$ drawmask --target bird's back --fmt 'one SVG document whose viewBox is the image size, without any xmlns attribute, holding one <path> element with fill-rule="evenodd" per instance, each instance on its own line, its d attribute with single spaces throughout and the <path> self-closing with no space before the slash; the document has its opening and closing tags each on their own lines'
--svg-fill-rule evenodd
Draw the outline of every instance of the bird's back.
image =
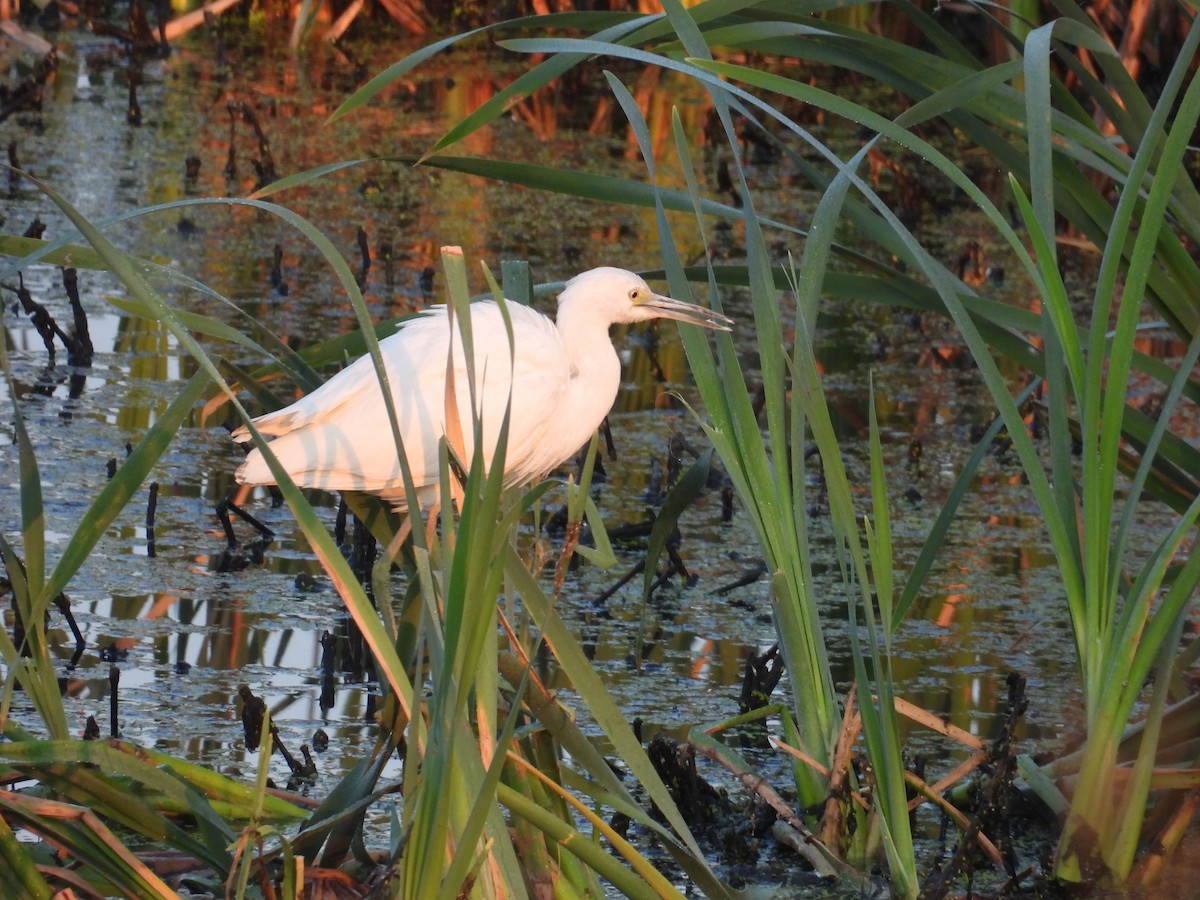
<svg viewBox="0 0 1200 900">
<path fill-rule="evenodd" d="M 292 479 L 301 487 L 372 492 L 403 505 L 404 497 L 398 455 L 375 370 L 370 357 L 365 355 L 313 392 L 288 407 L 253 420 L 263 434 L 275 437 L 270 447 Z M 506 471 L 510 482 L 526 480 L 559 463 L 577 447 L 548 462 L 559 451 L 547 447 L 560 401 L 571 378 L 569 363 L 557 330 L 548 318 L 522 305 L 506 304 L 515 342 L 515 360 L 499 306 L 490 301 L 471 306 L 471 316 L 479 412 L 482 420 L 485 460 L 490 465 L 506 404 L 512 395 Z M 404 447 L 423 505 L 435 498 L 438 480 L 438 442 L 445 433 L 447 352 L 449 347 L 449 321 L 444 308 L 436 308 L 403 325 L 398 332 L 380 342 Z M 456 328 L 454 367 L 457 405 L 465 446 L 460 449 L 469 462 L 475 446 L 461 331 Z M 239 483 L 268 484 L 275 481 L 261 453 L 255 448 L 236 472 Z M 244 428 L 234 438 L 249 439 Z"/>
</svg>

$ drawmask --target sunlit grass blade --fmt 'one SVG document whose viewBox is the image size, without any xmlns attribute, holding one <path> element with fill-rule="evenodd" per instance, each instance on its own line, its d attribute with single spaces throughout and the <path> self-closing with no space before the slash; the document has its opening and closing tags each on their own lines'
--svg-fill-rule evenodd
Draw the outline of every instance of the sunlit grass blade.
<svg viewBox="0 0 1200 900">
<path fill-rule="evenodd" d="M 594 830 L 605 838 L 617 853 L 626 860 L 637 876 L 643 879 L 657 897 L 682 897 L 678 890 L 640 853 L 620 834 L 598 815 L 587 807 L 565 788 L 547 778 L 543 773 L 515 755 L 512 760 L 518 768 L 522 768 L 541 783 L 548 791 L 562 800 L 575 814 L 590 823 Z M 574 840 L 568 847 L 577 844 Z"/>
<path fill-rule="evenodd" d="M 853 612 L 850 621 L 850 635 L 860 702 L 863 731 L 875 777 L 873 800 L 876 805 L 894 893 L 899 896 L 916 897 L 920 887 L 909 815 L 903 754 L 896 709 L 890 638 L 898 623 L 893 619 L 891 526 L 884 466 L 872 385 L 869 415 L 873 526 L 870 519 L 863 520 L 873 582 L 861 585 L 860 597 L 870 651 L 872 679 L 867 673 L 861 639 Z M 876 626 L 872 599 L 877 597 L 882 633 Z M 848 606 L 852 611 L 857 604 L 852 600 Z M 857 535 L 846 539 L 857 541 Z"/>
<path fill-rule="evenodd" d="M 258 809 L 258 815 L 272 821 L 294 822 L 304 817 L 307 812 L 271 795 L 260 795 L 254 788 L 203 767 L 119 742 L 14 740 L 0 744 L 0 760 L 60 792 L 64 796 L 140 834 L 178 848 L 204 862 L 218 872 L 227 872 L 231 861 L 226 848 L 233 833 L 215 817 L 211 807 L 220 807 L 226 817 L 246 820 Z M 201 825 L 198 834 L 179 826 L 173 816 L 189 811 Z"/>
<path fill-rule="evenodd" d="M 460 892 L 472 868 L 473 861 L 477 858 L 473 850 L 479 845 L 479 841 L 490 819 L 494 817 L 496 805 L 496 796 L 505 765 L 504 753 L 496 751 L 479 787 L 469 814 L 459 833 L 459 843 L 457 851 L 448 862 L 439 893 L 440 900 L 453 900 Z M 508 747 L 516 728 L 521 708 L 519 704 L 514 704 L 496 738 L 497 748 Z"/>
<path fill-rule="evenodd" d="M 8 669 L 3 701 L 0 705 L 0 725 L 6 722 L 17 680 L 33 703 L 46 727 L 54 738 L 65 738 L 68 733 L 66 716 L 45 634 L 45 604 L 39 600 L 45 581 L 45 532 L 43 500 L 39 470 L 33 448 L 18 402 L 4 338 L 0 335 L 0 364 L 8 394 L 12 400 L 14 433 L 17 444 L 23 559 L 16 548 L 0 533 L 0 558 L 7 573 L 14 614 L 20 618 L 25 634 L 24 645 L 17 648 L 5 629 L 0 645 Z"/>
<path fill-rule="evenodd" d="M 71 244 L 63 245 L 58 243 L 52 251 L 45 250 L 50 242 L 41 239 L 0 233 L 0 254 L 19 259 L 39 254 L 38 259 L 50 265 L 64 266 L 70 265 L 77 269 L 87 269 L 102 270 L 106 269 L 104 262 L 95 250 L 85 245 Z M 8 269 L 4 274 L 5 279 L 15 273 Z"/>
<path fill-rule="evenodd" d="M 33 900 L 48 900 L 52 895 L 51 888 L 39 872 L 27 842 L 19 841 L 4 817 L 0 815 L 0 859 L 9 875 L 9 889 Z"/>
<path fill-rule="evenodd" d="M 573 196 L 643 207 L 654 208 L 657 193 L 644 183 L 630 179 L 575 170 L 568 172 L 546 166 L 483 158 L 438 156 L 425 161 L 426 166 L 479 176 L 541 190 Z M 736 207 L 706 199 L 703 204 L 706 213 L 728 219 L 741 220 L 744 213 Z M 691 211 L 690 199 L 684 194 L 667 189 L 661 189 L 663 203 L 670 209 Z M 783 230 L 798 233 L 794 227 L 779 223 L 772 223 Z"/>
<path fill-rule="evenodd" d="M 107 890 L 139 898 L 171 900 L 177 896 L 161 879 L 135 857 L 115 835 L 89 810 L 47 799 L 37 799 L 0 790 L 0 806 L 5 812 L 5 819 L 40 836 L 66 851 L 99 879 Z"/>
<path fill-rule="evenodd" d="M 31 601 L 30 608 L 24 611 L 24 622 L 31 649 L 35 655 L 41 656 L 44 649 L 44 627 L 40 618 L 47 604 L 39 601 L 43 594 L 46 581 L 45 562 L 45 514 L 39 469 L 31 440 L 17 401 L 18 395 L 6 365 L 7 388 L 13 405 L 13 422 L 15 441 L 18 448 L 18 459 L 21 532 L 24 556 L 24 574 Z"/>
<path fill-rule="evenodd" d="M 528 820 L 549 837 L 574 854 L 613 884 L 624 896 L 641 900 L 665 897 L 683 897 L 671 886 L 667 884 L 662 892 L 648 884 L 630 869 L 625 866 L 600 845 L 578 832 L 574 826 L 549 812 L 506 785 L 500 784 L 497 793 L 498 799 L 515 815 Z"/>
</svg>

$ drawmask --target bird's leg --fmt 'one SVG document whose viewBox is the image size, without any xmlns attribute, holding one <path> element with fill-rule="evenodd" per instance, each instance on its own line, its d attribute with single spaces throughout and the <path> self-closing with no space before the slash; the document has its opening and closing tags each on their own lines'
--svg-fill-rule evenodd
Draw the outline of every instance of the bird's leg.
<svg viewBox="0 0 1200 900">
<path fill-rule="evenodd" d="M 349 559 L 352 569 L 365 589 L 370 592 L 372 588 L 372 577 L 377 551 L 378 542 L 376 538 L 361 520 L 355 517 L 354 521 L 352 549 Z"/>
<path fill-rule="evenodd" d="M 274 532 L 261 521 L 234 502 L 231 493 L 219 502 L 216 508 L 216 513 L 222 525 L 230 549 L 238 548 L 239 543 L 234 532 L 229 514 L 231 511 L 255 528 L 264 540 L 268 540 L 274 537 Z"/>
<path fill-rule="evenodd" d="M 618 457 L 616 445 L 612 433 L 609 417 L 605 416 L 601 423 L 600 427 L 605 440 L 606 451 L 610 460 L 616 461 Z M 598 455 L 597 460 L 597 464 L 601 463 Z"/>
<path fill-rule="evenodd" d="M 263 539 L 269 540 L 275 536 L 274 531 L 263 523 L 259 519 L 230 500 L 227 500 L 227 507 L 259 532 Z"/>
<path fill-rule="evenodd" d="M 334 533 L 335 543 L 340 547 L 345 543 L 347 520 L 349 511 L 345 497 L 340 497 L 335 520 L 335 526 Z"/>
<path fill-rule="evenodd" d="M 215 509 L 216 514 L 221 524 L 227 539 L 227 545 L 229 549 L 235 549 L 239 543 L 234 533 L 228 510 L 230 504 L 228 498 L 223 498 L 217 505 Z"/>
<path fill-rule="evenodd" d="M 77 665 L 86 648 L 86 641 L 71 610 L 70 602 L 65 593 L 61 593 L 53 602 L 67 622 L 76 642 L 75 650 L 70 663 L 71 667 Z"/>
</svg>

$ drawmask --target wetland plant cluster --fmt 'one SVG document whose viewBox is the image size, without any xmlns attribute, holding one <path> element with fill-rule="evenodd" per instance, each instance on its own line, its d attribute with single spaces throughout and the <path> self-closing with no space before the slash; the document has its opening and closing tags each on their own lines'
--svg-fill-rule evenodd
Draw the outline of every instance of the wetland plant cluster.
<svg viewBox="0 0 1200 900">
<path fill-rule="evenodd" d="M 945 18 L 910 6 L 665 0 L 662 13 L 562 13 L 486 26 L 427 45 L 371 78 L 339 107 L 329 128 L 349 127 L 358 109 L 459 43 L 495 39 L 528 64 L 427 149 L 420 165 L 626 205 L 653 217 L 670 294 L 720 308 L 734 295 L 747 305 L 755 359 L 723 335 L 681 332 L 703 406 L 697 413 L 714 450 L 679 475 L 648 538 L 643 588 L 648 596 L 675 520 L 720 461 L 764 554 L 778 644 L 750 667 L 742 714 L 726 721 L 681 723 L 670 738 L 639 734 L 616 703 L 556 604 L 573 557 L 606 564 L 613 554 L 589 490 L 597 448 L 566 486 L 566 528 L 554 554 L 533 555 L 518 534 L 551 486 L 506 493 L 478 459 L 442 468 L 447 501 L 434 521 L 407 527 L 366 497 L 346 501 L 381 550 L 354 566 L 303 494 L 283 476 L 279 490 L 357 627 L 381 688 L 373 744 L 313 809 L 267 787 L 267 760 L 278 744 L 253 692 L 243 697 L 248 732 L 260 731 L 254 784 L 122 740 L 77 740 L 65 716 L 46 617 L 202 399 L 248 423 L 244 402 L 277 403 L 280 378 L 311 390 L 321 365 L 347 352 L 344 340 L 295 351 L 264 328 L 241 329 L 170 305 L 156 287 L 185 277 L 122 249 L 51 185 L 37 183 L 77 231 L 68 237 L 0 236 L 5 286 L 40 263 L 106 270 L 124 285 L 123 309 L 161 324 L 196 368 L 93 498 L 55 559 L 49 552 L 38 458 L 0 341 L 18 457 L 19 509 L 7 509 L 0 543 L 11 613 L 0 635 L 6 686 L 0 710 L 0 858 L 23 894 L 173 896 L 173 884 L 218 894 L 298 897 L 333 889 L 418 898 L 470 896 L 679 896 L 683 884 L 712 897 L 732 897 L 748 872 L 716 851 L 731 831 L 704 823 L 724 802 L 698 775 L 697 759 L 715 761 L 754 800 L 750 831 L 770 830 L 840 891 L 939 896 L 985 881 L 992 892 L 1151 885 L 1176 863 L 1197 809 L 1197 696 L 1187 677 L 1199 646 L 1182 635 L 1199 574 L 1200 454 L 1187 438 L 1200 394 L 1191 376 L 1200 350 L 1200 210 L 1193 142 L 1200 111 L 1189 8 L 1154 5 L 1160 40 L 1181 42 L 1156 70 L 1071 2 L 970 11 L 983 53 Z M 984 459 L 999 440 L 1018 461 L 1061 572 L 1062 616 L 1070 621 L 1085 724 L 1079 748 L 1050 760 L 1024 755 L 1015 737 L 1027 701 L 1020 676 L 1011 676 L 1004 727 L 987 742 L 923 712 L 896 694 L 894 644 Z M 901 572 L 895 552 L 883 432 L 869 405 L 866 483 L 849 472 L 813 345 L 825 303 L 840 297 L 944 316 L 995 407 L 912 562 Z M 448 154 L 511 112 L 586 76 L 603 89 L 605 110 L 624 116 L 645 177 L 619 178 L 504 159 Z M 953 196 L 1017 262 L 1005 277 L 1028 285 L 1024 305 L 991 300 L 974 266 L 939 259 L 913 227 L 913 211 Z M 263 169 L 252 196 L 178 201 L 244 207 L 295 228 L 334 274 L 360 326 L 357 348 L 378 357 L 377 327 L 354 271 L 320 229 L 287 208 L 287 194 L 332 175 L 329 166 L 277 179 Z M 827 512 L 853 660 L 853 684 L 839 691 L 829 664 L 830 605 L 819 602 L 811 557 L 814 508 Z M 754 168 L 765 158 L 785 159 L 816 200 L 801 222 L 766 216 Z M 919 771 L 905 750 L 901 716 L 957 742 L 964 760 L 950 772 Z M 914 841 L 912 812 L 936 808 L 954 849 L 934 859 Z M 1099 265 L 1087 289 L 1067 282 L 1059 257 L 1065 241 L 1095 250 Z M 1021 844 L 1018 814 L 1032 807 L 1048 821 L 1053 845 L 1043 860 Z M 86 327 L 64 332 L 20 299 L 50 347 L 60 339 L 81 367 Z M 466 262 L 445 253 L 441 275 L 459 315 L 470 301 Z M 369 811 L 390 795 L 400 797 L 380 846 L 366 846 L 361 831 Z M 673 95 L 685 84 L 703 93 L 706 125 L 691 129 Z M 1174 358 L 1144 352 L 1146 326 L 1171 329 L 1182 348 Z M 1002 177 L 982 185 L 942 149 L 954 143 Z M 545 679 L 550 657 L 586 716 L 575 717 Z M 853 128 L 860 141 L 841 153 L 821 139 L 833 119 Z M 507 296 L 528 297 L 527 270 L 510 265 L 501 277 Z M 884 86 L 887 108 L 837 89 L 866 82 Z M 262 362 L 252 372 L 217 358 L 223 341 Z M 1152 384 L 1153 409 L 1130 401 L 1133 382 Z M 796 258 L 775 254 L 778 234 L 801 242 Z M 29 715 L 11 715 L 18 694 Z M 394 756 L 402 774 L 382 776 Z"/>
</svg>

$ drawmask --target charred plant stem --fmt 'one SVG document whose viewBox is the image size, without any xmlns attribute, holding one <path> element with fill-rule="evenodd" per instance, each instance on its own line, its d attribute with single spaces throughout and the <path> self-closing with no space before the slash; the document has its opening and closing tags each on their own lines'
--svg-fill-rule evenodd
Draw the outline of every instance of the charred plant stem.
<svg viewBox="0 0 1200 900">
<path fill-rule="evenodd" d="M 608 589 L 601 593 L 593 602 L 593 606 L 600 606 L 604 604 L 619 590 L 644 571 L 646 563 L 644 557 L 627 573 Z"/>
<path fill-rule="evenodd" d="M 369 246 L 368 236 L 364 228 L 360 226 L 357 230 L 357 242 L 361 258 L 361 265 L 360 274 L 358 280 L 358 286 L 360 290 L 364 290 L 372 262 Z"/>
<path fill-rule="evenodd" d="M 63 282 L 72 310 L 74 322 L 74 333 L 73 338 L 68 345 L 68 363 L 75 366 L 90 367 L 94 356 L 94 348 L 90 335 L 87 316 L 80 299 L 77 272 L 74 267 L 63 267 L 62 272 Z"/>
<path fill-rule="evenodd" d="M 149 558 L 155 558 L 156 554 L 155 523 L 157 502 L 159 487 L 159 482 L 152 482 L 149 486 L 149 494 L 145 521 L 147 554 Z"/>
<path fill-rule="evenodd" d="M 24 285 L 22 276 L 18 276 L 19 280 L 18 286 L 15 291 L 23 310 L 30 318 L 33 325 L 41 337 L 46 348 L 51 366 L 55 364 L 55 356 L 54 337 L 58 337 L 66 348 L 70 351 L 72 344 L 70 337 L 64 333 L 44 306 L 33 299 L 32 295 Z"/>
<path fill-rule="evenodd" d="M 112 665 L 109 672 L 110 698 L 110 736 L 114 738 L 119 737 L 120 731 L 119 727 L 118 706 L 118 692 L 120 677 L 120 671 L 117 666 Z"/>
</svg>

